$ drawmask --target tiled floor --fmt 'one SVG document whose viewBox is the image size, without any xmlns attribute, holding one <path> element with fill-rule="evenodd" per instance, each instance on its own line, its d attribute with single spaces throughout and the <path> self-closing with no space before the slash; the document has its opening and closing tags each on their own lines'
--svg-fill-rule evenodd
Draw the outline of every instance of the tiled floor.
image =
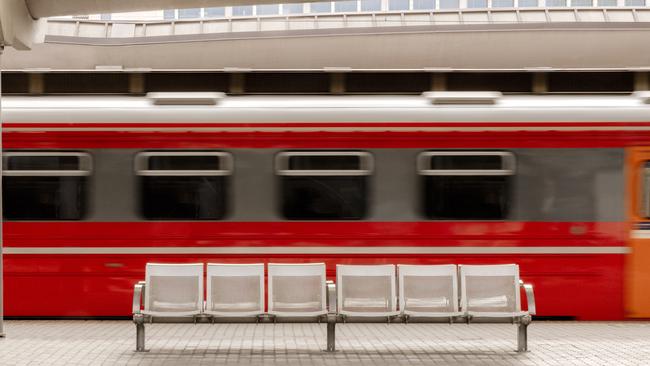
<svg viewBox="0 0 650 366">
<path fill-rule="evenodd" d="M 135 353 L 135 326 L 130 321 L 5 321 L 6 338 L 0 341 L 0 365 L 195 365 L 235 364 L 330 365 L 364 364 L 381 365 L 459 364 L 468 365 L 650 365 L 650 322 L 534 322 L 529 328 L 529 352 L 522 354 L 514 352 L 516 345 L 516 325 L 462 324 L 449 325 L 441 324 L 337 324 L 337 353 L 326 353 L 320 350 L 325 347 L 325 324 L 160 324 L 146 325 L 148 353 Z"/>
</svg>

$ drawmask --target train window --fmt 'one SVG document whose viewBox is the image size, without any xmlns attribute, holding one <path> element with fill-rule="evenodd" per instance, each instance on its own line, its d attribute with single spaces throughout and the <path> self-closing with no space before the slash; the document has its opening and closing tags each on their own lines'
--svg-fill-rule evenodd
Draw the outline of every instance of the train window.
<svg viewBox="0 0 650 366">
<path fill-rule="evenodd" d="M 358 220 L 365 217 L 367 209 L 367 202 L 368 176 L 372 173 L 373 167 L 372 157 L 369 153 L 356 151 L 302 151 L 279 153 L 276 157 L 276 169 L 281 181 L 281 207 L 283 216 L 290 220 Z"/>
<path fill-rule="evenodd" d="M 3 174 L 4 183 L 3 192 L 3 210 L 4 218 L 8 220 L 79 220 L 83 218 L 86 212 L 86 206 L 88 177 L 92 171 L 92 160 L 90 154 L 78 152 L 7 152 L 3 154 L 4 169 Z"/>
<path fill-rule="evenodd" d="M 153 151 L 140 153 L 136 156 L 135 163 L 136 174 L 140 177 L 140 207 L 143 217 L 149 220 L 220 220 L 226 216 L 228 176 L 232 175 L 232 156 L 226 152 L 206 151 Z"/>
<path fill-rule="evenodd" d="M 427 218 L 436 220 L 494 220 L 503 219 L 507 217 L 510 177 L 514 174 L 515 164 L 514 157 L 511 153 L 487 151 L 483 152 L 451 151 L 434 151 L 421 153 L 418 158 L 418 172 L 422 177 L 424 213 Z"/>
</svg>

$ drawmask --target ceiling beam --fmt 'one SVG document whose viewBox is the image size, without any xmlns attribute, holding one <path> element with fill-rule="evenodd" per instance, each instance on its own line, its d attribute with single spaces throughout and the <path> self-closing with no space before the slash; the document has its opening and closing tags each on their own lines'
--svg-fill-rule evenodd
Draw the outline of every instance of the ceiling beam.
<svg viewBox="0 0 650 366">
<path fill-rule="evenodd" d="M 33 43 L 42 43 L 45 35 L 46 25 L 45 19 L 41 20 L 36 20 L 31 17 L 24 0 L 2 0 L 0 3 L 0 46 L 12 47 L 18 50 L 26 50 L 30 49 Z"/>
<path fill-rule="evenodd" d="M 192 8 L 207 7 L 217 7 L 239 5 L 270 4 L 285 3 L 299 3 L 319 1 L 318 0 L 207 0 L 103 0 L 19 0 L 25 1 L 30 13 L 33 18 L 40 18 L 58 16 L 129 12 L 168 9 Z"/>
</svg>

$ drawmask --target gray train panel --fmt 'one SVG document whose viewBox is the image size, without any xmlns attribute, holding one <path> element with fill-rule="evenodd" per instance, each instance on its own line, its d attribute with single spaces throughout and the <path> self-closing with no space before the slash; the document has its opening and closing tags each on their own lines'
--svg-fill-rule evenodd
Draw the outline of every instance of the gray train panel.
<svg viewBox="0 0 650 366">
<path fill-rule="evenodd" d="M 507 220 L 522 221 L 624 221 L 624 149 L 508 149 L 516 158 L 516 172 L 512 179 Z M 426 221 L 422 208 L 422 177 L 416 173 L 416 158 L 423 149 L 368 149 L 374 158 L 374 170 L 369 179 L 368 195 L 369 199 L 368 221 Z M 226 221 L 282 221 L 279 179 L 275 172 L 274 159 L 277 153 L 286 150 L 270 149 L 230 149 L 234 159 L 234 171 L 230 179 Z M 89 182 L 89 208 L 86 221 L 144 221 L 139 208 L 140 178 L 134 174 L 134 158 L 140 149 L 92 149 L 86 151 L 92 155 L 94 170 Z"/>
<path fill-rule="evenodd" d="M 625 221 L 624 209 L 625 205 L 624 154 L 624 149 L 515 149 L 517 164 L 516 184 L 514 188 L 514 195 L 512 219 L 527 221 Z"/>
</svg>

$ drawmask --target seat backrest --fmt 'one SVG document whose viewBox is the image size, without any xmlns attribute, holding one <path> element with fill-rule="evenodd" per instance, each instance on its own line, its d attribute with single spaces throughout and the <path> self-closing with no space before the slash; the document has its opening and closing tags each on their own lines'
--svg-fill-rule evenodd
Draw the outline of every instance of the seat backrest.
<svg viewBox="0 0 650 366">
<path fill-rule="evenodd" d="M 162 315 L 179 316 L 197 314 L 201 312 L 203 308 L 203 263 L 189 264 L 166 264 L 148 263 L 146 267 L 145 312 L 155 315 Z"/>
<path fill-rule="evenodd" d="M 519 312 L 521 309 L 520 303 L 519 282 L 519 267 L 515 264 L 507 264 L 505 265 L 463 265 L 459 266 L 460 270 L 461 288 L 461 310 L 479 315 L 490 316 L 507 316 Z"/>
<path fill-rule="evenodd" d="M 250 316 L 264 313 L 264 264 L 220 264 L 208 263 L 207 268 L 207 292 L 206 313 L 223 316 Z"/>
<path fill-rule="evenodd" d="M 406 314 L 415 315 L 438 315 L 443 316 L 446 314 L 452 315 L 458 312 L 459 305 L 458 298 L 458 290 L 457 269 L 456 265 L 404 265 L 400 264 L 398 267 L 399 300 L 400 306 L 400 310 Z"/>
<path fill-rule="evenodd" d="M 326 267 L 324 263 L 293 264 L 277 264 L 269 263 L 268 268 L 268 313 L 285 316 L 313 316 L 327 313 L 326 302 Z"/>
<path fill-rule="evenodd" d="M 345 315 L 368 316 L 380 316 L 394 314 L 397 308 L 396 299 L 395 265 L 337 265 L 337 284 L 338 312 Z"/>
</svg>

